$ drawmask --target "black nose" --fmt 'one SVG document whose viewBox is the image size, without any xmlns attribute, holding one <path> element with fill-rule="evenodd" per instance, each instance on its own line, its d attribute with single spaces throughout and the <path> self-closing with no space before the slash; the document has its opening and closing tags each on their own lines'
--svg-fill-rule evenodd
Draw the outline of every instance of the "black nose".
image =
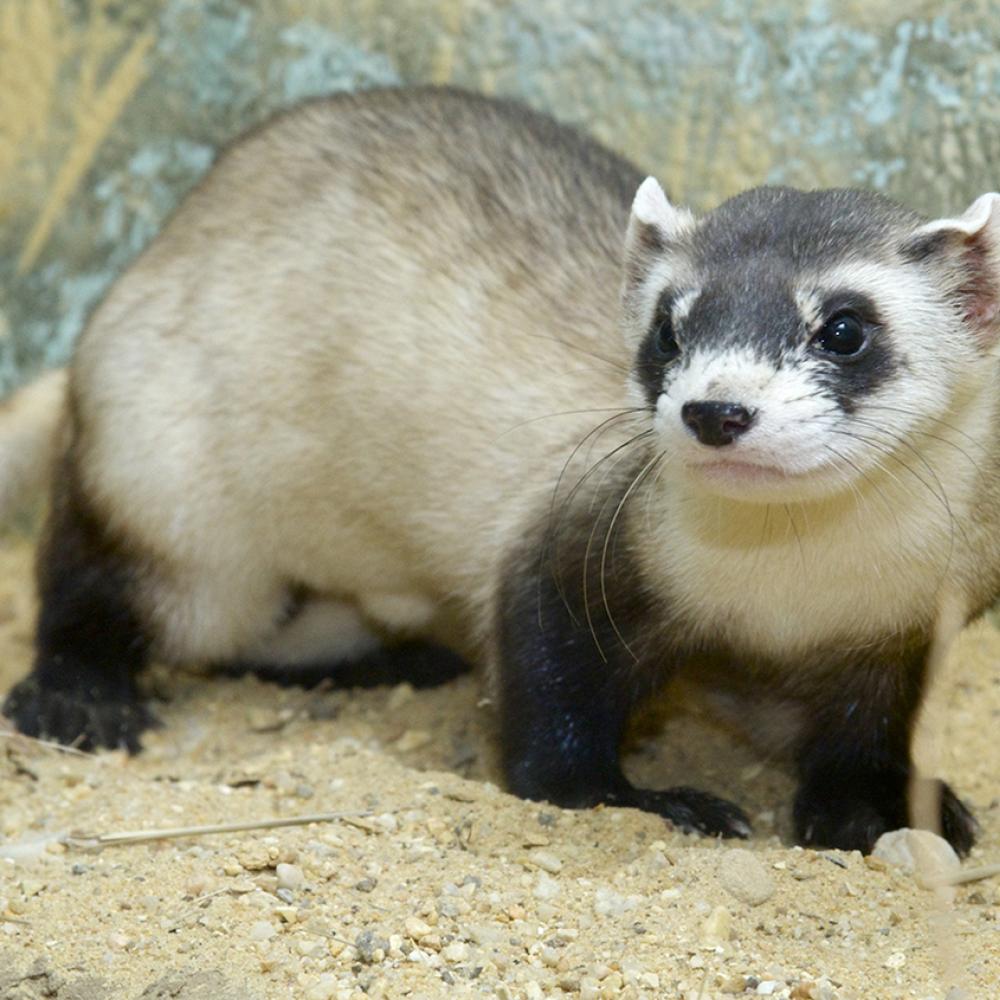
<svg viewBox="0 0 1000 1000">
<path fill-rule="evenodd" d="M 755 412 L 739 404 L 727 402 L 706 401 L 686 402 L 682 407 L 681 414 L 682 421 L 696 436 L 701 443 L 716 447 L 730 444 L 739 436 L 749 429 L 754 420 Z"/>
</svg>

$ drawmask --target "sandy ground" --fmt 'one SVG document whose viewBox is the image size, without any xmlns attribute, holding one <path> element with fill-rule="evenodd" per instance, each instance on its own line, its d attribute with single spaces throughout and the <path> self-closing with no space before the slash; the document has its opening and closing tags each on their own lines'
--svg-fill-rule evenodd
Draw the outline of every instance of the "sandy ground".
<svg viewBox="0 0 1000 1000">
<path fill-rule="evenodd" d="M 690 783 L 736 799 L 750 811 L 758 832 L 745 848 L 676 834 L 659 819 L 629 810 L 566 811 L 513 798 L 498 789 L 491 713 L 473 676 L 423 693 L 405 686 L 364 692 L 283 690 L 257 682 L 153 671 L 155 707 L 165 726 L 148 736 L 143 755 L 70 755 L 7 734 L 0 738 L 0 854 L 22 852 L 18 860 L 0 860 L 0 996 L 6 1000 L 144 998 L 223 1000 L 496 996 L 500 998 L 769 996 L 801 1000 L 1000 997 L 1000 880 L 971 882 L 943 909 L 909 874 L 860 855 L 802 850 L 788 843 L 789 774 L 702 720 L 684 714 L 636 737 L 626 765 L 635 779 L 652 784 Z M 1000 714 L 1000 634 L 987 622 L 966 631 L 953 655 L 953 680 L 941 692 L 940 768 L 975 808 L 984 828 L 966 868 L 1000 861 L 1000 793 L 996 728 Z M 0 546 L 0 690 L 28 669 L 32 609 L 28 543 L 9 539 Z M 319 814 L 344 815 L 308 825 L 103 847 L 61 842 L 64 836 Z"/>
</svg>

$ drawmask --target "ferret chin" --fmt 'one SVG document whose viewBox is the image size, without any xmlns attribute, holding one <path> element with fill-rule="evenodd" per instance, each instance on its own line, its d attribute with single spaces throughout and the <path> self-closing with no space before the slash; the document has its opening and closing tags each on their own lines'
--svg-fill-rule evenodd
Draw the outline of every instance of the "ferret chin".
<svg viewBox="0 0 1000 1000">
<path fill-rule="evenodd" d="M 4 709 L 22 731 L 84 746 L 138 746 L 151 720 L 135 682 L 148 661 L 202 660 L 296 681 L 323 674 L 346 683 L 377 683 L 402 674 L 427 684 L 460 670 L 459 658 L 435 646 L 442 612 L 458 622 L 462 651 L 485 665 L 496 693 L 505 777 L 513 793 L 566 806 L 623 805 L 656 812 L 683 830 L 745 838 L 751 828 L 741 808 L 696 788 L 634 788 L 618 763 L 623 731 L 635 706 L 679 673 L 747 714 L 758 708 L 795 719 L 795 825 L 801 843 L 867 850 L 883 831 L 909 822 L 910 744 L 942 593 L 956 594 L 970 618 L 992 602 L 1000 584 L 1000 447 L 996 442 L 1000 284 L 1000 195 L 984 195 L 963 214 L 930 222 L 874 193 L 755 188 L 700 216 L 671 204 L 657 182 L 595 143 L 522 106 L 445 89 L 385 90 L 315 100 L 234 143 L 92 315 L 68 369 L 16 395 L 0 416 L 0 503 L 10 505 L 34 484 L 51 479 L 52 502 L 38 563 L 39 617 L 34 668 L 8 695 Z M 940 784 L 940 830 L 961 853 L 972 846 L 976 821 L 949 787 Z"/>
</svg>

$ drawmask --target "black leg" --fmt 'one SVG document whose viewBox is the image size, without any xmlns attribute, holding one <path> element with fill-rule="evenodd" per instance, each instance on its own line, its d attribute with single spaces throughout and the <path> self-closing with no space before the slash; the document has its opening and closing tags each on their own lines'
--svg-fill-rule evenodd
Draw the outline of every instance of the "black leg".
<svg viewBox="0 0 1000 1000">
<path fill-rule="evenodd" d="M 801 783 L 795 800 L 794 813 L 797 836 L 803 844 L 869 852 L 880 835 L 889 830 L 911 825 L 909 785 L 913 772 L 910 754 L 913 724 L 924 691 L 925 651 L 920 649 L 895 666 L 883 662 L 846 670 L 813 713 L 814 723 L 800 755 Z M 974 842 L 977 825 L 971 813 L 947 785 L 939 781 L 941 802 L 941 831 L 960 855 L 967 854 Z"/>
<path fill-rule="evenodd" d="M 155 721 L 136 697 L 135 676 L 147 660 L 149 642 L 129 601 L 134 578 L 130 560 L 109 539 L 76 488 L 68 461 L 60 472 L 57 491 L 39 555 L 38 572 L 40 607 L 36 638 L 36 658 L 32 673 L 9 691 L 2 710 L 21 732 L 87 749 L 101 746 L 140 749 L 139 734 Z"/>
<path fill-rule="evenodd" d="M 632 707 L 651 685 L 641 679 L 651 675 L 635 668 L 606 616 L 570 613 L 556 584 L 550 577 L 527 574 L 521 579 L 513 578 L 505 590 L 500 617 L 500 716 L 503 762 L 510 791 L 526 798 L 550 801 L 561 806 L 586 808 L 602 803 L 639 808 L 663 816 L 682 830 L 727 837 L 747 837 L 751 829 L 747 817 L 738 807 L 717 797 L 684 786 L 660 791 L 635 788 L 626 779 L 619 764 L 619 748 Z M 620 630 L 629 616 L 620 598 L 616 625 Z"/>
<path fill-rule="evenodd" d="M 355 659 L 325 663 L 281 665 L 246 663 L 228 664 L 221 669 L 226 675 L 237 676 L 251 673 L 263 680 L 287 687 L 294 686 L 310 689 L 322 683 L 331 688 L 370 688 L 395 685 L 406 682 L 419 689 L 440 686 L 470 671 L 470 664 L 447 648 L 433 643 L 413 640 L 376 649 Z"/>
</svg>

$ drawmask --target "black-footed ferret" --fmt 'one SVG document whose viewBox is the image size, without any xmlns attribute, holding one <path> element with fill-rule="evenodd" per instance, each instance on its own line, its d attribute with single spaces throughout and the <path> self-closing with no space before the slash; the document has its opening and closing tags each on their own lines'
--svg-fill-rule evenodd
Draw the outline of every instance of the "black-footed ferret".
<svg viewBox="0 0 1000 1000">
<path fill-rule="evenodd" d="M 137 699 L 135 676 L 150 657 L 281 666 L 364 661 L 389 635 L 430 636 L 443 609 L 457 618 L 495 677 L 506 780 L 514 793 L 567 806 L 634 805 L 706 834 L 747 836 L 750 824 L 738 807 L 698 790 L 633 788 L 619 768 L 619 742 L 633 706 L 675 673 L 734 691 L 741 704 L 780 702 L 798 709 L 796 825 L 801 842 L 867 850 L 883 830 L 906 824 L 912 724 L 921 702 L 930 639 L 942 594 L 956 594 L 971 618 L 1000 591 L 1000 487 L 996 345 L 1000 331 L 1000 195 L 986 194 L 960 217 L 929 222 L 873 193 L 762 188 L 739 195 L 701 218 L 670 203 L 657 183 L 598 145 L 516 104 L 425 88 L 346 95 L 301 106 L 233 145 L 90 319 L 70 367 L 16 396 L 0 428 L 7 498 L 54 452 L 54 493 L 38 571 L 41 601 L 34 671 L 10 692 L 4 709 L 23 731 L 69 742 L 136 747 L 149 717 Z M 941 786 L 941 829 L 960 852 L 970 849 L 976 823 L 948 786 Z"/>
</svg>

